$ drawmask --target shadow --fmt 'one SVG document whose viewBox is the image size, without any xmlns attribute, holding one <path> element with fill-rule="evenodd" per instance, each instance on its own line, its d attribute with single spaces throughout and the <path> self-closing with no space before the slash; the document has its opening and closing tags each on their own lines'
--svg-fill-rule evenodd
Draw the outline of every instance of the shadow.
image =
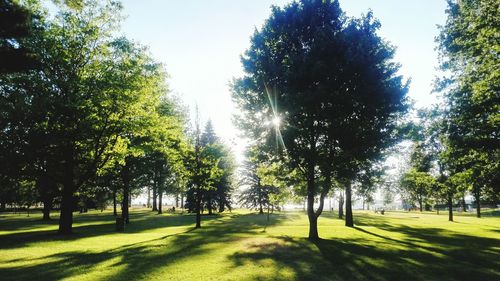
<svg viewBox="0 0 500 281">
<path fill-rule="evenodd" d="M 153 228 L 187 226 L 176 233 L 125 245 L 106 251 L 68 251 L 31 259 L 8 259 L 0 268 L 0 280 L 33 280 L 35 275 L 37 280 L 58 280 L 70 277 L 76 278 L 88 271 L 95 270 L 96 266 L 110 269 L 109 275 L 100 278 L 107 280 L 132 280 L 148 278 L 149 274 L 160 269 L 167 273 L 171 266 L 194 259 L 209 258 L 209 254 L 226 255 L 227 262 L 234 271 L 246 270 L 249 265 L 257 269 L 246 272 L 244 277 L 249 280 L 455 280 L 500 280 L 500 261 L 499 257 L 500 239 L 472 236 L 466 235 L 440 228 L 413 227 L 394 223 L 387 217 L 366 215 L 357 216 L 353 235 L 339 239 L 323 239 L 313 242 L 303 238 L 261 235 L 268 227 L 282 224 L 293 219 L 304 218 L 299 214 L 273 214 L 268 222 L 265 215 L 233 213 L 204 218 L 201 229 L 187 227 L 193 224 L 193 217 L 189 215 L 175 215 L 158 216 L 152 213 L 131 213 L 133 220 L 131 225 L 126 228 L 126 233 L 139 233 Z M 92 224 L 78 226 L 77 238 L 58 238 L 55 240 L 75 239 L 97 235 L 115 234 L 106 221 L 100 224 L 91 217 Z M 235 245 L 244 245 L 229 253 L 218 252 L 222 245 Z M 52 241 L 54 234 L 47 233 L 52 237 L 46 240 L 34 237 L 37 242 Z M 10 243 L 23 245 L 26 241 L 16 241 L 8 236 Z M 388 237 L 384 234 L 397 231 L 398 235 Z M 7 244 L 2 235 L 0 244 Z M 176 276 L 163 275 L 165 280 Z M 200 260 L 201 267 L 205 260 Z"/>
<path fill-rule="evenodd" d="M 0 234 L 0 249 L 11 249 L 24 247 L 29 243 L 57 241 L 71 241 L 79 239 L 105 235 L 111 235 L 116 234 L 115 227 L 115 216 L 109 212 L 104 213 L 78 214 L 74 214 L 73 230 L 73 234 L 69 235 L 60 235 L 57 233 L 58 225 L 58 220 L 41 221 L 34 218 L 33 220 L 15 217 L 10 218 L 0 224 L 0 231 L 9 231 L 12 233 L 4 234 Z M 126 225 L 123 233 L 137 233 L 159 228 L 172 227 L 195 225 L 195 217 L 189 214 L 182 215 L 172 214 L 167 214 L 157 215 L 156 212 L 142 210 L 130 213 L 130 223 Z M 202 223 L 217 220 L 221 216 L 214 215 L 203 217 Z M 42 227 L 46 227 L 51 226 L 51 230 L 36 230 Z"/>
<path fill-rule="evenodd" d="M 390 223 L 390 218 L 379 216 L 358 216 L 357 225 L 354 229 L 361 234 L 348 238 L 336 239 L 321 239 L 314 242 L 304 239 L 285 237 L 275 237 L 271 240 L 251 245 L 245 250 L 236 253 L 230 257 L 235 268 L 249 264 L 260 266 L 268 266 L 270 260 L 282 271 L 293 271 L 292 276 L 280 276 L 278 271 L 273 280 L 437 280 L 500 280 L 500 261 L 499 257 L 500 239 L 466 235 L 440 228 L 413 227 Z M 267 279 L 266 274 L 252 276 L 252 279 Z M 383 235 L 397 232 L 400 236 L 388 237 Z"/>
<path fill-rule="evenodd" d="M 206 217 L 200 229 L 190 228 L 185 231 L 145 241 L 130 244 L 108 251 L 97 252 L 75 251 L 59 253 L 30 260 L 23 260 L 25 265 L 5 267 L 0 267 L 0 274 L 2 280 L 32 280 L 34 275 L 39 280 L 57 280 L 77 276 L 101 263 L 112 261 L 114 263 L 105 265 L 112 267 L 116 266 L 120 267 L 120 271 L 104 279 L 109 280 L 132 280 L 139 279 L 155 269 L 185 260 L 212 251 L 211 245 L 230 243 L 257 233 L 267 225 L 266 218 L 255 214 L 229 214 L 220 216 L 214 216 L 209 221 Z M 164 225 L 175 226 L 192 224 L 192 217 L 186 216 L 173 215 L 164 217 Z M 276 224 L 280 223 L 286 215 L 274 215 L 268 224 Z M 150 216 L 144 224 L 154 222 L 157 218 Z M 134 222 L 134 227 L 141 228 L 141 222 Z M 128 232 L 132 233 L 138 231 L 128 228 Z M 6 263 L 12 263 L 17 260 L 13 259 Z M 74 239 L 71 237 L 63 239 Z"/>
<path fill-rule="evenodd" d="M 396 243 L 396 247 L 388 247 L 386 243 L 367 244 L 364 238 L 356 238 L 341 240 L 321 239 L 312 243 L 306 239 L 296 239 L 276 237 L 274 241 L 253 245 L 245 251 L 236 253 L 230 257 L 235 267 L 242 266 L 248 263 L 264 266 L 269 259 L 276 263 L 276 267 L 293 271 L 293 280 L 498 280 L 500 276 L 498 257 L 498 252 L 494 250 L 498 245 L 498 240 L 448 234 L 447 239 L 454 242 L 444 244 L 437 241 L 429 241 L 429 243 L 436 243 L 441 250 L 435 251 L 402 241 L 390 241 Z M 483 246 L 482 250 L 471 248 L 466 245 L 472 240 L 476 240 Z M 275 280 L 286 280 L 291 278 L 277 275 L 272 278 Z M 464 244 L 461 248 L 446 247 L 457 244 Z M 266 279 L 265 275 L 252 277 L 254 279 Z M 377 237 L 385 240 L 387 238 L 376 235 Z M 364 230 L 368 235 L 375 235 Z"/>
</svg>

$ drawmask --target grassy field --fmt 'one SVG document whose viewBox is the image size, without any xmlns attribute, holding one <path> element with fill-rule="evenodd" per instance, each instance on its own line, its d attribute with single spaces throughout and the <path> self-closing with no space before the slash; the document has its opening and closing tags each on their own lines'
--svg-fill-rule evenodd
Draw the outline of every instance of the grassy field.
<svg viewBox="0 0 500 281">
<path fill-rule="evenodd" d="M 0 280 L 242 280 L 500 280 L 500 217 L 494 216 L 477 219 L 471 216 L 456 216 L 456 222 L 450 223 L 445 215 L 393 212 L 387 212 L 384 216 L 368 212 L 355 212 L 355 228 L 347 228 L 331 213 L 324 213 L 319 220 L 320 242 L 313 243 L 305 239 L 308 228 L 307 218 L 303 213 L 293 212 L 273 215 L 268 225 L 265 215 L 237 212 L 214 216 L 203 216 L 202 229 L 193 230 L 194 217 L 189 215 L 171 214 L 157 215 L 146 210 L 133 210 L 130 224 L 124 233 L 114 233 L 114 218 L 109 211 L 75 215 L 74 235 L 67 237 L 56 235 L 57 221 L 43 222 L 37 214 L 28 218 L 24 215 L 0 214 Z"/>
</svg>

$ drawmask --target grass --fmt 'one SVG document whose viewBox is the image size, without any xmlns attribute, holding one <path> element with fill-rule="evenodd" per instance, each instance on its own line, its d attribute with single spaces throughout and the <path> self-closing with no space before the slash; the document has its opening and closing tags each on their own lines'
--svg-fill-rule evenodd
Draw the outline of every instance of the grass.
<svg viewBox="0 0 500 281">
<path fill-rule="evenodd" d="M 308 229 L 307 217 L 302 212 L 292 212 L 272 215 L 270 223 L 266 223 L 266 216 L 241 211 L 227 214 L 203 217 L 201 229 L 193 229 L 194 216 L 171 214 L 157 215 L 146 210 L 132 210 L 130 224 L 124 233 L 114 233 L 114 218 L 109 211 L 75 215 L 74 234 L 68 237 L 56 235 L 57 221 L 43 222 L 39 214 L 28 217 L 24 215 L 0 214 L 0 280 L 227 280 L 500 280 L 500 217 L 495 214 L 479 219 L 469 216 L 455 216 L 456 222 L 448 222 L 446 214 L 387 212 L 384 216 L 368 212 L 355 212 L 355 228 L 347 228 L 331 213 L 324 213 L 319 220 L 320 241 L 312 243 L 305 239 Z"/>
</svg>

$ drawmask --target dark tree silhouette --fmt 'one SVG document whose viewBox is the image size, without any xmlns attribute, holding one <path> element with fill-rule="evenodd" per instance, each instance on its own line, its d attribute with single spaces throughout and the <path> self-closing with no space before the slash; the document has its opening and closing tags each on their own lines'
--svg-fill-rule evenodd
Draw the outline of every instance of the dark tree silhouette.
<svg viewBox="0 0 500 281">
<path fill-rule="evenodd" d="M 250 137 L 257 139 L 278 140 L 286 151 L 286 163 L 301 172 L 307 184 L 307 210 L 309 221 L 309 239 L 318 239 L 317 220 L 322 211 L 324 199 L 331 187 L 331 177 L 336 176 L 346 186 L 346 224 L 352 226 L 352 213 L 350 209 L 350 182 L 359 170 L 362 162 L 379 157 L 382 149 L 391 144 L 396 120 L 406 110 L 405 97 L 408 87 L 397 73 L 399 66 L 391 61 L 395 51 L 375 33 L 380 24 L 369 13 L 360 19 L 347 20 L 341 11 L 338 1 L 303 0 L 289 4 L 283 8 L 273 7 L 271 15 L 260 30 L 256 30 L 251 39 L 251 46 L 242 58 L 245 76 L 233 83 L 233 97 L 243 113 L 237 120 L 238 124 L 249 133 Z M 279 130 L 269 130 L 269 122 L 262 122 L 262 118 L 268 118 Z M 313 207 L 316 195 L 321 198 L 317 211 Z M 276 150 L 276 145 L 269 145 L 268 150 Z"/>
</svg>

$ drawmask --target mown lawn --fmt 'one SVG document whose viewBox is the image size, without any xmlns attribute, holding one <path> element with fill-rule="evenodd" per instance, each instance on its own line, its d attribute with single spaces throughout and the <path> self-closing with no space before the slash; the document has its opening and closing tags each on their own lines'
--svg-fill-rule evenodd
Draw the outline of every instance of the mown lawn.
<svg viewBox="0 0 500 281">
<path fill-rule="evenodd" d="M 266 223 L 266 216 L 245 212 L 236 212 L 203 218 L 202 229 L 193 230 L 194 217 L 189 215 L 171 214 L 157 215 L 146 210 L 133 210 L 130 224 L 124 233 L 114 233 L 114 218 L 109 211 L 75 215 L 75 234 L 68 237 L 56 235 L 57 221 L 43 222 L 37 214 L 28 218 L 24 215 L 0 214 L 0 280 L 226 280 L 500 280 L 500 217 L 492 216 L 479 219 L 469 216 L 456 216 L 456 222 L 450 223 L 445 215 L 393 212 L 386 212 L 385 216 L 368 212 L 355 212 L 356 228 L 347 228 L 331 213 L 324 213 L 319 220 L 321 241 L 313 243 L 304 238 L 308 229 L 307 217 L 303 213 L 295 212 L 272 215 L 270 223 Z"/>
</svg>

